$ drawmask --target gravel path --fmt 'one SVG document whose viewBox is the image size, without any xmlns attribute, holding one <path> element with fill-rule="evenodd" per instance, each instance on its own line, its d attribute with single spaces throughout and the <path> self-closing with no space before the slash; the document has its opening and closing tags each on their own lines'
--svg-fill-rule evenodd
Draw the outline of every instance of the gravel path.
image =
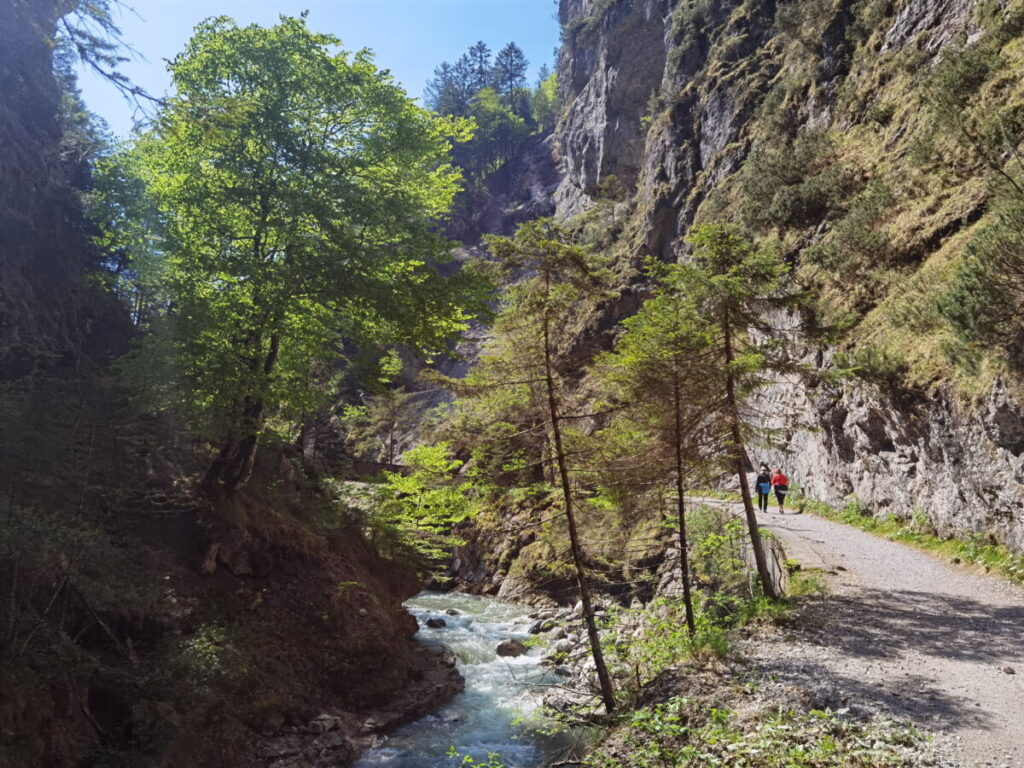
<svg viewBox="0 0 1024 768">
<path fill-rule="evenodd" d="M 805 563 L 826 569 L 830 595 L 808 607 L 807 621 L 780 641 L 750 646 L 747 653 L 762 673 L 782 683 L 828 689 L 839 705 L 865 706 L 911 720 L 936 736 L 938 747 L 958 765 L 1024 767 L 1024 590 L 998 578 L 981 575 L 898 543 L 811 515 L 763 515 L 760 521 L 802 555 Z"/>
</svg>

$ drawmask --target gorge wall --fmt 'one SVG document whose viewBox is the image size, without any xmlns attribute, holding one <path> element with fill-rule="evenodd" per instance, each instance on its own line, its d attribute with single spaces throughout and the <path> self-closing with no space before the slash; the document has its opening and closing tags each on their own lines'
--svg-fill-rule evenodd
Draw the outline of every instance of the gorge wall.
<svg viewBox="0 0 1024 768">
<path fill-rule="evenodd" d="M 563 40 L 558 69 L 567 109 L 556 135 L 563 175 L 555 197 L 561 215 L 592 209 L 616 187 L 629 199 L 628 252 L 668 260 L 685 258 L 684 233 L 695 222 L 723 217 L 742 219 L 762 241 L 778 243 L 816 299 L 815 318 L 779 318 L 790 327 L 840 319 L 841 336 L 793 342 L 790 354 L 817 373 L 833 370 L 838 350 L 885 360 L 881 373 L 830 383 L 817 375 L 778 379 L 761 402 L 769 424 L 782 430 L 782 444 L 757 455 L 783 467 L 810 497 L 838 505 L 852 493 L 877 513 L 925 519 L 941 534 L 982 534 L 1024 552 L 1024 419 L 1018 377 L 988 355 L 968 371 L 951 361 L 952 335 L 934 308 L 973 233 L 988 220 L 989 169 L 956 139 L 935 130 L 936 118 L 924 107 L 939 62 L 999 33 L 1005 79 L 1018 77 L 1020 41 L 1016 3 L 969 0 L 560 0 Z M 1019 99 L 1020 87 L 983 78 L 962 110 L 996 110 Z"/>
</svg>

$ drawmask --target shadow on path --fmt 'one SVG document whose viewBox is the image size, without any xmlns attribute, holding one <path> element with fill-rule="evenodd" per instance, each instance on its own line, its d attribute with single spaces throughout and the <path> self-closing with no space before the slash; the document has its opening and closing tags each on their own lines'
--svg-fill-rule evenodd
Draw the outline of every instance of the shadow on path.
<svg viewBox="0 0 1024 768">
<path fill-rule="evenodd" d="M 828 637 L 827 644 L 852 657 L 871 658 L 893 658 L 908 650 L 946 660 L 992 663 L 1024 658 L 1024 607 L 997 607 L 970 599 L 938 593 L 899 589 L 885 590 L 856 586 L 847 594 L 831 596 L 815 613 Z"/>
</svg>

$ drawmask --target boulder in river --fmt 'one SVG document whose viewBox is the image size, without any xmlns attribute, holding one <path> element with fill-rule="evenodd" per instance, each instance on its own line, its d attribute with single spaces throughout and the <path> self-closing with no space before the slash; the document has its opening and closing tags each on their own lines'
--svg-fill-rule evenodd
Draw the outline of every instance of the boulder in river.
<svg viewBox="0 0 1024 768">
<path fill-rule="evenodd" d="M 522 642 L 514 639 L 510 639 L 502 642 L 497 646 L 496 651 L 499 656 L 506 657 L 516 657 L 527 653 L 528 649 Z"/>
<path fill-rule="evenodd" d="M 450 608 L 446 610 L 446 614 L 450 616 L 456 616 L 460 614 L 459 610 L 452 608 Z"/>
<path fill-rule="evenodd" d="M 444 619 L 438 618 L 428 618 L 425 623 L 428 628 L 442 628 L 447 627 L 447 623 Z"/>
</svg>

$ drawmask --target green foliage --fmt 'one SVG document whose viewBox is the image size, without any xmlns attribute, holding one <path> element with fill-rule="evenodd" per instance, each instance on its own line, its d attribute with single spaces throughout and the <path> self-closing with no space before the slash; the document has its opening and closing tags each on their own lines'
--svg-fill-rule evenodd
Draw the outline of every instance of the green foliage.
<svg viewBox="0 0 1024 768">
<path fill-rule="evenodd" d="M 492 59 L 489 48 L 482 42 L 477 42 L 453 64 L 444 62 L 435 68 L 433 77 L 427 83 L 423 101 L 436 114 L 471 118 L 475 124 L 473 141 L 456 148 L 454 159 L 472 181 L 478 182 L 498 169 L 517 154 L 526 138 L 535 132 L 543 133 L 552 130 L 560 117 L 561 107 L 557 76 L 545 66 L 541 68 L 536 88 L 527 88 L 526 75 L 528 63 L 521 49 L 511 41 Z"/>
<path fill-rule="evenodd" d="M 659 599 L 638 610 L 618 610 L 611 613 L 607 621 L 608 627 L 619 639 L 606 646 L 610 665 L 613 670 L 619 670 L 618 678 L 623 681 L 623 691 L 628 695 L 635 695 L 667 669 L 688 659 L 710 656 L 721 659 L 727 658 L 731 652 L 731 642 L 727 625 L 712 611 L 700 610 L 696 616 L 696 631 L 691 635 L 687 628 L 684 606 L 676 600 Z"/>
<path fill-rule="evenodd" d="M 899 392 L 904 386 L 908 370 L 906 362 L 883 348 L 870 344 L 864 344 L 846 352 L 837 352 L 833 360 L 834 366 L 847 374 L 872 383 L 890 392 Z"/>
<path fill-rule="evenodd" d="M 842 206 L 855 189 L 855 175 L 842 161 L 833 139 L 827 131 L 814 129 L 805 131 L 794 140 L 785 142 L 779 147 L 762 146 L 752 151 L 741 171 L 740 182 L 743 194 L 742 217 L 746 224 L 758 230 L 801 228 L 816 224 Z"/>
<path fill-rule="evenodd" d="M 463 542 L 454 534 L 454 527 L 479 513 L 479 506 L 472 485 L 455 474 L 463 463 L 451 457 L 450 446 L 446 443 L 416 447 L 403 454 L 402 461 L 408 468 L 407 473 L 386 472 L 382 483 L 350 488 L 347 501 L 364 510 L 360 522 L 374 548 L 386 557 L 411 564 L 423 575 L 436 577 L 454 548 Z"/>
<path fill-rule="evenodd" d="M 162 261 L 159 277 L 162 301 L 149 307 L 148 335 L 124 369 L 161 406 L 185 416 L 193 428 L 214 441 L 252 440 L 268 427 L 284 431 L 315 408 L 330 389 L 333 365 L 344 342 L 355 342 L 364 352 L 400 343 L 428 355 L 443 350 L 448 337 L 466 327 L 466 304 L 472 291 L 468 276 L 442 277 L 437 267 L 449 259 L 448 244 L 436 232 L 438 219 L 448 211 L 459 185 L 460 173 L 447 161 L 452 142 L 468 138 L 465 122 L 435 117 L 415 105 L 365 51 L 352 56 L 335 50 L 337 39 L 309 31 L 303 19 L 283 18 L 276 27 L 239 27 L 222 17 L 201 23 L 185 51 L 169 64 L 176 91 L 149 132 L 110 166 L 133 181 L 132 189 L 100 202 L 130 220 L 130 241 L 145 248 L 137 219 L 123 201 L 141 182 L 161 226 L 152 234 Z"/>
<path fill-rule="evenodd" d="M 514 156 L 523 139 L 531 132 L 526 120 L 503 102 L 497 91 L 491 88 L 483 88 L 474 95 L 467 111 L 469 117 L 473 119 L 476 129 L 472 140 L 456 150 L 456 157 L 460 165 L 475 179 L 481 179 L 498 168 Z"/>
<path fill-rule="evenodd" d="M 1011 364 L 1017 366 L 1024 357 L 1024 201 L 1014 200 L 1003 205 L 997 210 L 995 220 L 982 229 L 967 245 L 963 261 L 959 265 L 953 281 L 939 302 L 940 313 L 948 320 L 960 339 L 969 344 L 983 344 L 1001 349 Z"/>
<path fill-rule="evenodd" d="M 855 0 L 851 7 L 850 12 L 853 18 L 847 29 L 847 39 L 856 44 L 865 43 L 881 25 L 883 21 L 891 15 L 893 6 L 890 0 Z"/>
<path fill-rule="evenodd" d="M 118 0 L 71 0 L 60 7 L 61 13 L 58 23 L 57 46 L 64 52 L 75 58 L 118 89 L 125 97 L 139 103 L 140 99 L 151 99 L 144 90 L 133 84 L 130 79 L 118 70 L 119 66 L 128 60 L 127 55 L 130 51 L 122 36 L 121 30 L 114 21 L 113 9 L 127 7 Z"/>
<path fill-rule="evenodd" d="M 710 14 L 715 5 L 713 0 L 686 0 L 675 5 L 670 18 L 670 39 L 674 42 L 669 52 L 669 62 L 674 67 L 678 67 L 684 54 L 693 48 L 698 39 L 704 32 L 709 20 Z"/>
<path fill-rule="evenodd" d="M 539 132 L 544 133 L 553 130 L 560 117 L 562 108 L 560 97 L 557 73 L 552 72 L 545 77 L 539 80 L 537 86 L 532 95 L 531 108 L 533 120 Z"/>
<path fill-rule="evenodd" d="M 880 266 L 886 262 L 891 248 L 889 235 L 879 227 L 881 222 L 894 206 L 895 199 L 890 188 L 882 180 L 873 180 L 850 202 L 848 212 L 834 224 L 828 236 L 816 245 L 803 251 L 807 261 L 824 267 L 852 280 L 866 268 Z"/>
<path fill-rule="evenodd" d="M 670 766 L 726 765 L 736 768 L 873 768 L 914 765 L 916 758 L 904 748 L 920 744 L 922 736 L 912 727 L 890 722 L 874 722 L 848 718 L 844 711 L 825 711 L 764 713 L 753 723 L 723 709 L 705 709 L 685 698 L 673 697 L 665 702 L 633 712 L 626 724 L 626 742 L 630 755 L 627 762 L 599 750 L 583 763 L 594 768 L 655 768 Z"/>
<path fill-rule="evenodd" d="M 208 683 L 224 671 L 224 655 L 229 653 L 227 635 L 223 627 L 213 624 L 208 624 L 200 627 L 191 637 L 184 641 L 178 660 L 186 676 L 194 683 Z"/>
<path fill-rule="evenodd" d="M 5 598 L 0 605 L 0 658 L 9 662 L 50 656 L 58 650 L 67 655 L 74 655 L 73 644 L 65 633 L 73 622 L 68 607 L 116 615 L 138 613 L 153 610 L 160 600 L 160 588 L 142 577 L 142 565 L 134 554 L 119 546 L 109 533 L 79 513 L 31 508 L 8 503 L 0 518 L 0 583 L 4 584 Z"/>
<path fill-rule="evenodd" d="M 684 473 L 679 480 L 686 488 L 717 467 L 723 453 L 722 395 L 724 391 L 723 368 L 715 363 L 719 352 L 713 327 L 690 296 L 678 288 L 688 266 L 658 265 L 652 262 L 649 266 L 656 283 L 652 294 L 635 315 L 625 320 L 614 350 L 595 360 L 595 371 L 605 393 L 619 409 L 614 420 L 596 439 L 612 447 L 620 434 L 626 438 L 622 446 L 623 461 L 641 476 L 656 477 L 667 470 Z M 637 455 L 644 457 L 638 468 Z"/>
<path fill-rule="evenodd" d="M 469 768 L 507 768 L 501 760 L 500 754 L 491 752 L 488 752 L 486 757 L 483 761 L 475 759 L 469 755 L 464 755 L 458 751 L 454 744 L 449 748 L 448 757 L 460 759 L 459 765 Z"/>
<path fill-rule="evenodd" d="M 366 397 L 361 405 L 345 405 L 340 421 L 345 433 L 346 446 L 356 458 L 393 464 L 398 460 L 401 449 L 401 440 L 413 431 L 423 418 L 422 409 L 416 407 L 417 393 L 396 389 L 386 389 L 379 395 Z"/>
<path fill-rule="evenodd" d="M 509 285 L 502 295 L 490 337 L 478 361 L 463 381 L 449 383 L 459 396 L 449 429 L 472 451 L 471 466 L 478 480 L 504 486 L 541 484 L 550 474 L 551 440 L 545 375 L 545 348 L 549 349 L 556 388 L 563 392 L 565 378 L 579 376 L 582 362 L 566 354 L 592 301 L 604 295 L 611 276 L 606 255 L 592 253 L 574 242 L 569 231 L 548 218 L 522 224 L 514 238 L 490 237 L 487 242 L 495 259 L 477 265 L 492 281 Z"/>
</svg>

